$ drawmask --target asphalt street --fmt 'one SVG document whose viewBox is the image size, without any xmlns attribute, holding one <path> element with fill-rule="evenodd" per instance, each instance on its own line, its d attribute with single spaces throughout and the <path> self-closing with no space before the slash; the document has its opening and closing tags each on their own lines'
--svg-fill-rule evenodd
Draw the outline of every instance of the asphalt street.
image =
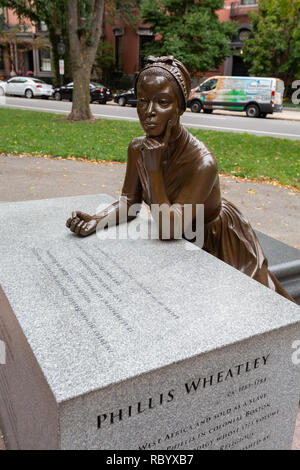
<svg viewBox="0 0 300 470">
<path fill-rule="evenodd" d="M 219 131 L 243 133 L 245 132 L 261 136 L 269 136 L 294 140 L 300 140 L 300 121 L 292 120 L 248 118 L 240 113 L 223 115 L 217 114 L 207 115 L 203 113 L 197 113 L 185 112 L 181 120 L 182 124 L 188 127 L 203 129 L 209 129 Z M 6 97 L 4 103 L 0 103 L 2 107 L 15 108 L 67 114 L 71 111 L 72 103 L 67 101 L 60 101 L 36 99 L 29 100 L 25 98 L 15 97 Z M 136 108 L 127 106 L 123 107 L 116 105 L 107 104 L 107 105 L 92 104 L 91 107 L 92 112 L 96 118 L 101 118 L 132 121 L 138 121 Z M 299 114 L 294 112 L 295 117 Z"/>
</svg>

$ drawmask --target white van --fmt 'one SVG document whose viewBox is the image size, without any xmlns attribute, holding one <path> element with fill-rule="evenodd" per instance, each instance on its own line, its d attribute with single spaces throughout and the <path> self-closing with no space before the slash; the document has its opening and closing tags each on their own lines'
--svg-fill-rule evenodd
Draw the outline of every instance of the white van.
<svg viewBox="0 0 300 470">
<path fill-rule="evenodd" d="M 277 78 L 253 77 L 219 76 L 207 78 L 200 86 L 192 90 L 187 105 L 193 112 L 199 112 L 202 110 L 206 113 L 212 113 L 214 109 L 224 109 L 238 111 L 245 111 L 248 117 L 264 117 L 275 112 L 282 112 L 283 105 L 284 82 Z"/>
</svg>

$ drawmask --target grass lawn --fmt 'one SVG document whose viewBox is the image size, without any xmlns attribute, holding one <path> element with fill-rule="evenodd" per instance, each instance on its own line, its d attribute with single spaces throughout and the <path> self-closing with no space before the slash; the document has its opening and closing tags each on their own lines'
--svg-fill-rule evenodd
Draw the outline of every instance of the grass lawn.
<svg viewBox="0 0 300 470">
<path fill-rule="evenodd" d="M 291 101 L 290 100 L 286 100 L 284 101 L 283 102 L 283 107 L 286 108 L 292 108 L 296 109 L 300 111 L 300 104 L 295 104 Z M 298 96 L 300 96 L 299 93 Z"/>
<path fill-rule="evenodd" d="M 138 123 L 100 119 L 92 123 L 84 122 L 75 123 L 66 121 L 65 116 L 40 112 L 16 110 L 0 108 L 0 154 L 18 154 L 25 153 L 33 155 L 48 155 L 56 157 L 79 157 L 88 159 L 126 162 L 128 144 L 133 137 L 144 134 Z M 300 189 L 300 141 L 295 141 L 270 137 L 260 137 L 253 135 L 190 129 L 191 133 L 204 142 L 215 155 L 221 173 L 245 178 L 261 180 L 271 180 Z"/>
</svg>

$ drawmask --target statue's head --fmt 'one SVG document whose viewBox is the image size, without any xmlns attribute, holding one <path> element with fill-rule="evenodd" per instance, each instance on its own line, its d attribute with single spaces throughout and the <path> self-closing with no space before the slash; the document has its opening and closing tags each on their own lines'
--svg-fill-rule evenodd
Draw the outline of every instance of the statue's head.
<svg viewBox="0 0 300 470">
<path fill-rule="evenodd" d="M 189 73 L 181 62 L 175 59 L 171 56 L 158 58 L 149 57 L 146 66 L 142 69 L 137 77 L 135 84 L 135 91 L 138 101 L 138 113 L 141 124 L 147 134 L 154 137 L 162 135 L 170 118 L 174 126 L 179 122 L 180 115 L 186 110 L 186 102 L 190 94 L 191 84 Z"/>
</svg>

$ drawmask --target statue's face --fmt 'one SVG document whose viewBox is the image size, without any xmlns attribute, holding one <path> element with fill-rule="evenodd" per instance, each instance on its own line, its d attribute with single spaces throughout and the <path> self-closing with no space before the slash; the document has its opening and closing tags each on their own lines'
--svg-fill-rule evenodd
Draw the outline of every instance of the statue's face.
<svg viewBox="0 0 300 470">
<path fill-rule="evenodd" d="M 138 101 L 137 108 L 139 119 L 144 130 L 148 136 L 153 137 L 163 136 L 168 122 L 170 120 L 175 124 L 178 122 L 180 114 L 178 102 L 176 94 L 170 82 L 163 76 L 145 75 L 139 79 L 137 87 L 137 95 Z"/>
</svg>

